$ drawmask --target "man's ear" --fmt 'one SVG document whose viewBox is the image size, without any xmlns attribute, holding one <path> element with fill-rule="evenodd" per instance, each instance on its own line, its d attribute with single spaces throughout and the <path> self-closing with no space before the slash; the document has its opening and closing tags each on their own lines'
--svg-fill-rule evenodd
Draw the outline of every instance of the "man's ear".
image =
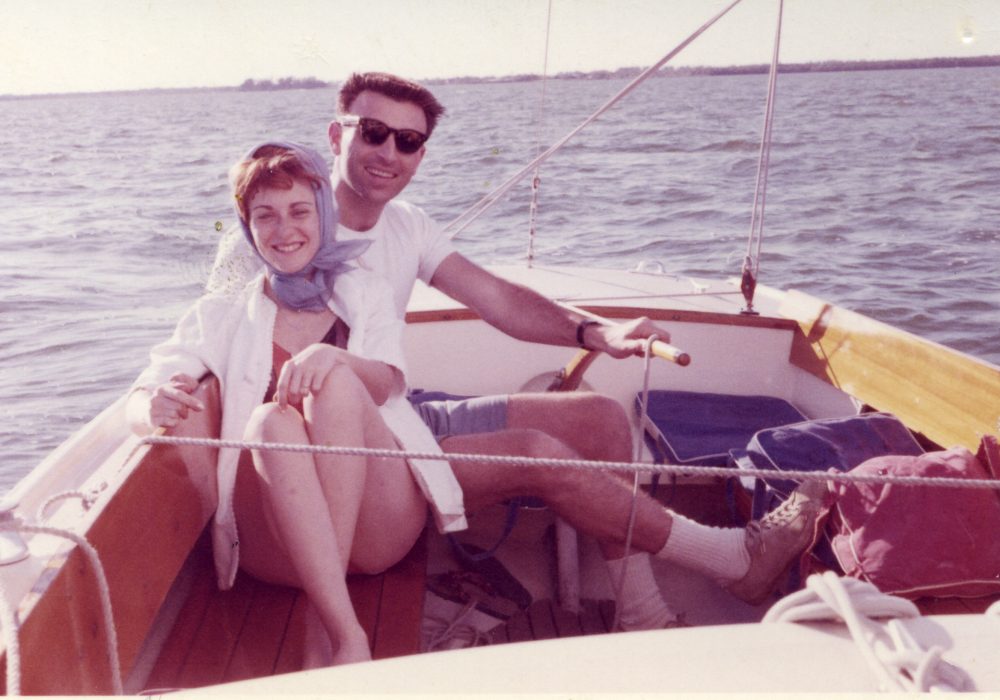
<svg viewBox="0 0 1000 700">
<path fill-rule="evenodd" d="M 328 129 L 328 138 L 330 149 L 334 156 L 339 156 L 341 151 L 341 140 L 343 132 L 342 125 L 335 120 L 330 122 Z"/>
</svg>

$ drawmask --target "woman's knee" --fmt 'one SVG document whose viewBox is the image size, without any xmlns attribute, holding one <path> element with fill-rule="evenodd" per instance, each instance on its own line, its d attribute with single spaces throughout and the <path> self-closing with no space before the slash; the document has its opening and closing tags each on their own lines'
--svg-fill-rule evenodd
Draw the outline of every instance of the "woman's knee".
<svg viewBox="0 0 1000 700">
<path fill-rule="evenodd" d="M 347 364 L 339 364 L 331 369 L 324 381 L 321 388 L 305 399 L 308 404 L 325 406 L 336 405 L 366 406 L 373 403 L 370 395 L 361 378 Z"/>
<path fill-rule="evenodd" d="M 303 424 L 302 415 L 293 407 L 281 408 L 277 402 L 267 402 L 255 408 L 248 422 L 244 435 L 245 439 L 251 441 L 266 441 L 275 437 L 287 435 L 288 431 L 300 429 Z"/>
</svg>

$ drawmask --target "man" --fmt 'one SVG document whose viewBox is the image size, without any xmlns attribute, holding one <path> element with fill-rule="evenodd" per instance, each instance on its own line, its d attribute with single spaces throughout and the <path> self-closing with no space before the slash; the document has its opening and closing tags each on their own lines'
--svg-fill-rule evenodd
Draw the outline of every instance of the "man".
<svg viewBox="0 0 1000 700">
<path fill-rule="evenodd" d="M 666 341 L 669 334 L 645 318 L 611 326 L 589 322 L 526 288 L 498 278 L 458 253 L 437 226 L 419 209 L 396 199 L 417 171 L 443 107 L 425 87 L 388 74 L 370 73 L 351 76 L 341 88 L 336 118 L 328 127 L 329 144 L 335 157 L 336 197 L 340 215 L 339 239 L 359 238 L 373 241 L 359 262 L 387 279 L 394 290 L 397 311 L 402 318 L 413 286 L 418 277 L 463 304 L 500 330 L 522 340 L 598 350 L 619 358 L 642 353 L 646 339 L 653 334 Z M 805 484 L 777 511 L 753 530 L 709 528 L 667 511 L 646 495 L 637 501 L 632 545 L 641 552 L 625 557 L 624 539 L 632 503 L 631 491 L 622 479 L 604 472 L 548 469 L 521 465 L 489 466 L 452 461 L 469 512 L 519 496 L 537 496 L 570 525 L 598 540 L 615 583 L 626 572 L 619 602 L 623 628 L 663 627 L 674 619 L 655 584 L 648 555 L 653 554 L 709 575 L 745 601 L 759 602 L 767 596 L 791 561 L 811 542 L 821 503 L 822 484 Z M 618 402 L 589 392 L 550 394 L 518 394 L 456 402 L 427 402 L 418 407 L 446 452 L 630 461 L 632 438 L 627 416 Z M 240 236 L 223 240 L 209 286 L 223 286 L 238 267 Z"/>
</svg>

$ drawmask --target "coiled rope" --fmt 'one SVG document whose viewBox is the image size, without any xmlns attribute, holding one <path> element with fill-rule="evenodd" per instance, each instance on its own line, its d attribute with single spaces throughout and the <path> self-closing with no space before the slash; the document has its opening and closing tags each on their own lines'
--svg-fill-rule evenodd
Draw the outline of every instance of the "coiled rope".
<svg viewBox="0 0 1000 700">
<path fill-rule="evenodd" d="M 813 621 L 838 618 L 844 622 L 863 657 L 877 677 L 882 692 L 970 691 L 975 689 L 969 676 L 962 670 L 942 659 L 943 649 L 937 645 L 926 650 L 916 641 L 899 619 L 891 619 L 884 626 L 871 618 L 915 618 L 921 615 L 913 602 L 882 593 L 871 584 L 850 578 L 842 578 L 831 572 L 809 576 L 805 589 L 791 594 L 775 603 L 763 618 L 764 623 Z"/>
<path fill-rule="evenodd" d="M 0 530 L 8 530 L 23 533 L 52 535 L 70 540 L 84 553 L 96 578 L 102 613 L 102 620 L 105 630 L 106 652 L 109 660 L 112 688 L 114 695 L 124 694 L 118 650 L 118 642 L 107 579 L 97 552 L 84 537 L 71 531 L 40 524 L 29 524 L 19 517 L 12 515 L 0 523 Z M 16 615 L 2 586 L 2 577 L 0 577 L 0 619 L 3 625 L 3 636 L 7 652 L 7 695 L 19 695 L 21 691 L 20 680 L 20 650 L 18 634 L 19 626 Z M 80 497 L 87 505 L 89 496 L 81 492 L 68 492 L 50 498 L 40 509 L 40 513 L 52 502 L 68 497 Z"/>
</svg>

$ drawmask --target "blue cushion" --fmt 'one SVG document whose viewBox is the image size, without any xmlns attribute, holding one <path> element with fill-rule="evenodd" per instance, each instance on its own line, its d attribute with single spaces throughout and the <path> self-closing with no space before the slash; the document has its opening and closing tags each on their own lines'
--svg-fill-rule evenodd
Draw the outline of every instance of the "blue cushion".
<svg viewBox="0 0 1000 700">
<path fill-rule="evenodd" d="M 767 396 L 742 396 L 695 392 L 655 390 L 648 392 L 647 424 L 645 428 L 645 440 L 657 463 L 687 464 L 713 466 L 726 466 L 731 449 L 743 447 L 759 430 L 804 420 L 805 416 L 784 399 Z M 636 397 L 637 410 L 641 410 L 641 394 Z"/>
<path fill-rule="evenodd" d="M 847 417 L 813 420 L 762 430 L 753 436 L 745 448 L 732 450 L 731 457 L 735 466 L 765 470 L 826 471 L 830 469 L 848 471 L 872 457 L 888 455 L 919 455 L 924 451 L 900 419 L 888 413 L 867 413 Z M 753 492 L 750 517 L 758 520 L 786 499 L 799 483 L 793 479 L 742 477 L 743 486 Z M 839 571 L 840 567 L 830 545 L 828 534 L 824 534 L 813 548 L 813 555 L 829 569 Z"/>
<path fill-rule="evenodd" d="M 732 450 L 733 460 L 737 465 L 761 469 L 818 471 L 832 469 L 847 471 L 873 457 L 888 455 L 919 455 L 924 451 L 911 433 L 899 419 L 889 413 L 868 413 L 854 416 L 807 421 L 762 430 L 754 435 L 744 450 Z M 768 485 L 784 497 L 798 485 L 793 479 L 766 479 Z M 756 481 L 753 477 L 745 477 L 741 480 L 748 489 L 753 489 Z"/>
</svg>

